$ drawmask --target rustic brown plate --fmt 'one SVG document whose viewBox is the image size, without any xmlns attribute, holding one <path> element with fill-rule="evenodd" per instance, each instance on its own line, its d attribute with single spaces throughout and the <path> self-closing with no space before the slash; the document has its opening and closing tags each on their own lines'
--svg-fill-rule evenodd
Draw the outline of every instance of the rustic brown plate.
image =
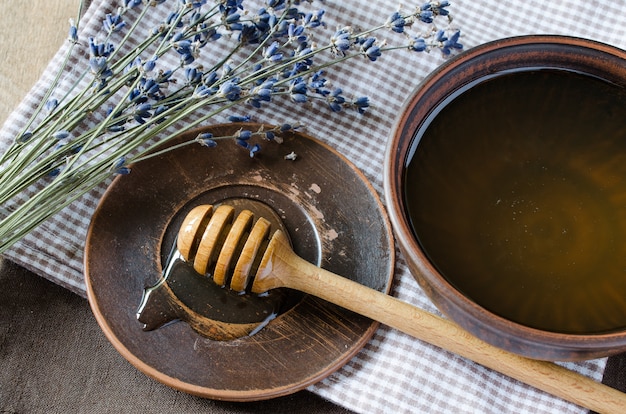
<svg viewBox="0 0 626 414">
<path fill-rule="evenodd" d="M 181 222 L 188 211 L 198 204 L 217 204 L 226 200 L 254 200 L 268 206 L 283 220 L 297 254 L 313 263 L 378 290 L 388 292 L 392 281 L 394 264 L 393 240 L 387 216 L 373 188 L 354 166 L 329 146 L 299 132 L 282 134 L 284 143 L 265 143 L 262 152 L 253 158 L 232 142 L 223 142 L 213 149 L 191 144 L 132 166 L 132 174 L 118 177 L 107 191 L 95 213 L 88 234 L 85 253 L 85 274 L 90 304 L 100 326 L 115 348 L 140 371 L 173 388 L 207 398 L 237 401 L 262 400 L 292 393 L 324 378 L 342 366 L 360 350 L 373 334 L 378 323 L 317 298 L 293 292 L 293 305 L 256 334 L 231 341 L 214 341 L 201 336 L 182 321 L 170 324 L 153 331 L 144 331 L 136 316 L 144 288 L 154 285 L 161 277 L 163 266 Z M 203 129 L 217 136 L 231 135 L 241 128 L 256 130 L 262 126 L 254 124 L 226 124 Z M 199 134 L 199 130 L 182 133 L 179 142 L 192 139 Z M 283 157 L 293 151 L 298 155 L 294 162 Z"/>
</svg>

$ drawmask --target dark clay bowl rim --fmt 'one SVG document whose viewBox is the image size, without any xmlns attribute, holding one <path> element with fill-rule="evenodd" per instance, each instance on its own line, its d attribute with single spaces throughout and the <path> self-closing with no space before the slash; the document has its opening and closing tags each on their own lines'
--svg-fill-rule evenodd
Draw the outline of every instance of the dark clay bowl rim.
<svg viewBox="0 0 626 414">
<path fill-rule="evenodd" d="M 454 91 L 486 75 L 508 69 L 539 67 L 568 68 L 585 72 L 597 66 L 605 70 L 609 78 L 619 78 L 621 85 L 626 85 L 626 51 L 601 43 L 576 37 L 549 35 L 530 35 L 502 39 L 484 44 L 464 52 L 446 62 L 424 80 L 404 104 L 403 109 L 392 130 L 386 151 L 384 170 L 384 190 L 386 203 L 398 245 L 404 255 L 415 278 L 438 308 L 447 316 L 475 335 L 489 343 L 519 354 L 533 358 L 551 360 L 582 360 L 611 355 L 626 350 L 626 331 L 585 335 L 555 333 L 525 326 L 508 320 L 488 311 L 459 292 L 430 264 L 413 235 L 404 205 L 402 175 L 400 165 L 404 165 L 413 137 L 406 139 L 406 134 L 415 133 L 428 115 L 429 110 L 452 96 Z M 580 62 L 573 65 L 571 59 Z"/>
<path fill-rule="evenodd" d="M 295 251 L 305 259 L 385 293 L 391 288 L 395 263 L 395 252 L 390 222 L 376 191 L 357 168 L 329 145 L 301 132 L 286 132 L 283 144 L 265 144 L 262 152 L 254 160 L 234 142 L 221 142 L 215 149 L 194 145 L 183 147 L 135 165 L 130 175 L 118 177 L 107 190 L 92 218 L 85 249 L 85 275 L 89 302 L 99 325 L 116 350 L 141 372 L 175 389 L 206 398 L 234 401 L 257 401 L 293 393 L 321 380 L 340 368 L 362 349 L 377 329 L 379 323 L 307 294 L 292 308 L 281 314 L 254 336 L 224 342 L 207 340 L 182 321 L 147 332 L 143 331 L 136 314 L 143 289 L 158 282 L 162 271 L 162 253 L 169 230 L 195 205 L 210 202 L 212 198 L 245 197 L 265 201 L 280 214 L 288 230 L 298 229 L 290 234 Z M 216 136 L 230 136 L 241 128 L 257 131 L 262 125 L 233 123 L 206 127 L 181 133 L 179 142 L 192 140 L 201 132 L 211 132 Z M 293 150 L 299 155 L 294 163 L 283 158 Z M 328 168 L 319 173 L 312 168 L 322 161 Z M 274 364 L 270 350 L 278 356 Z"/>
</svg>

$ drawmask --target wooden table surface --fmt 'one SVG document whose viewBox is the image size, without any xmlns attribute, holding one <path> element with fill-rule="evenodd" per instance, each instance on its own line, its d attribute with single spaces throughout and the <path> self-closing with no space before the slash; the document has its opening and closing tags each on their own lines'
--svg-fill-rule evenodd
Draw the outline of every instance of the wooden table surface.
<svg viewBox="0 0 626 414">
<path fill-rule="evenodd" d="M 79 0 L 61 0 L 49 1 L 41 0 L 27 1 L 23 0 L 13 1 L 5 1 L 0 3 L 0 90 L 2 94 L 0 101 L 0 124 L 4 123 L 7 117 L 21 101 L 41 75 L 49 61 L 67 38 L 70 18 L 75 16 L 78 10 Z"/>
</svg>

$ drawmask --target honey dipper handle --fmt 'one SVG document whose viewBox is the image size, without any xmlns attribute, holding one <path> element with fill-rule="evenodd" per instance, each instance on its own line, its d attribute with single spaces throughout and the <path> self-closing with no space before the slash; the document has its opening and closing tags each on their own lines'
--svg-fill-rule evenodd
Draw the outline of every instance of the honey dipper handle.
<svg viewBox="0 0 626 414">
<path fill-rule="evenodd" d="M 272 264 L 265 266 L 265 275 L 257 274 L 258 282 L 274 280 L 274 287 L 281 285 L 308 293 L 350 310 L 401 331 L 414 337 L 449 351 L 568 401 L 600 413 L 626 413 L 626 394 L 565 368 L 550 362 L 534 360 L 514 354 L 491 345 L 475 337 L 454 323 L 380 292 L 322 269 L 307 262 L 285 246 L 274 250 L 269 260 Z"/>
</svg>

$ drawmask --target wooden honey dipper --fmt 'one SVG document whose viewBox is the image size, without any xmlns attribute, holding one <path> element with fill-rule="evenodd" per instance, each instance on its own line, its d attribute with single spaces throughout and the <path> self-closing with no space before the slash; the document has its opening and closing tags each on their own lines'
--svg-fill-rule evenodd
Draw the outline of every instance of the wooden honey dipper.
<svg viewBox="0 0 626 414">
<path fill-rule="evenodd" d="M 214 209 L 212 205 L 202 205 L 194 208 L 185 218 L 178 233 L 177 248 L 185 260 L 192 263 L 197 272 L 204 275 L 211 271 L 215 283 L 240 291 L 249 290 L 254 293 L 262 293 L 274 288 L 285 287 L 301 291 L 318 297 L 399 330 L 416 338 L 442 348 L 556 396 L 600 413 L 626 413 L 626 394 L 551 362 L 535 360 L 517 355 L 493 346 L 475 337 L 454 323 L 383 293 L 327 271 L 306 261 L 295 254 L 286 235 L 278 229 L 270 236 L 270 222 L 260 216 L 254 224 L 253 214 L 245 209 L 235 218 L 234 207 L 222 205 Z"/>
</svg>

